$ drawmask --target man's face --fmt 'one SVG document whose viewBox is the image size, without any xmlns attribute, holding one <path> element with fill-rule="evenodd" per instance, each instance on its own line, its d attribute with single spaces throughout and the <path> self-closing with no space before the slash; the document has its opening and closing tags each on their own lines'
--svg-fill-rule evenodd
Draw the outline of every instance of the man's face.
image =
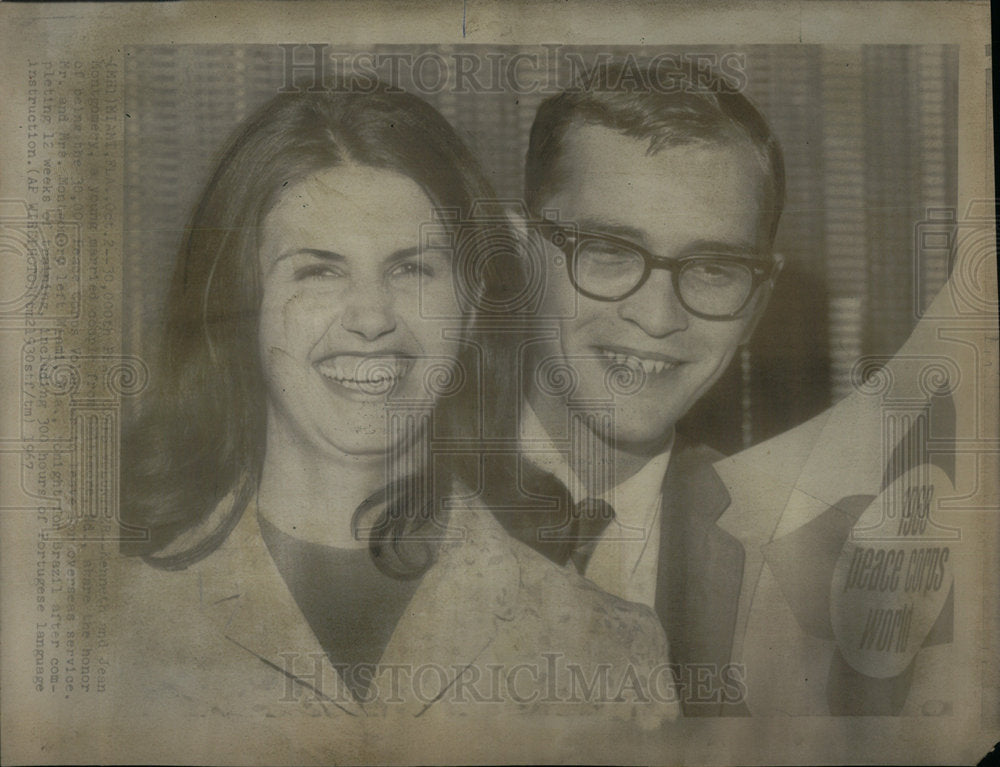
<svg viewBox="0 0 1000 767">
<path fill-rule="evenodd" d="M 387 449 L 386 416 L 393 399 L 433 401 L 425 385 L 431 367 L 453 365 L 458 342 L 443 339 L 443 320 L 426 319 L 420 307 L 439 317 L 458 314 L 449 258 L 440 251 L 420 255 L 420 227 L 428 218 L 433 203 L 413 180 L 386 170 L 348 165 L 325 170 L 287 188 L 263 221 L 259 259 L 264 291 L 259 322 L 259 344 L 268 391 L 268 445 L 277 437 L 308 448 L 357 455 L 382 453 Z"/>
<path fill-rule="evenodd" d="M 653 155 L 647 154 L 648 140 L 630 138 L 602 126 L 572 127 L 565 138 L 560 164 L 563 171 L 561 186 L 541 207 L 558 211 L 560 220 L 575 225 L 580 231 L 613 235 L 632 241 L 655 255 L 674 259 L 705 252 L 766 252 L 767 244 L 760 206 L 765 174 L 747 146 L 700 143 L 665 148 Z M 698 318 L 684 309 L 674 292 L 671 272 L 657 268 L 637 292 L 618 302 L 602 302 L 578 294 L 571 284 L 561 254 L 553 248 L 548 252 L 546 314 L 559 317 L 561 335 L 554 351 L 576 369 L 579 382 L 574 399 L 607 399 L 609 367 L 620 364 L 641 371 L 644 384 L 635 394 L 616 394 L 616 439 L 620 447 L 654 450 L 671 432 L 674 425 L 725 371 L 739 345 L 748 337 L 765 299 L 762 289 L 738 319 L 722 321 Z"/>
</svg>

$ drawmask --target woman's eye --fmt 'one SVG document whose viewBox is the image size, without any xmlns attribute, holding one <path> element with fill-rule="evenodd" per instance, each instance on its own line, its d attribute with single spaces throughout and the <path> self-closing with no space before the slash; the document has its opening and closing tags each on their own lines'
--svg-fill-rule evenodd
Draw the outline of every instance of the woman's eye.
<svg viewBox="0 0 1000 767">
<path fill-rule="evenodd" d="M 397 265 L 391 270 L 390 275 L 394 277 L 430 277 L 434 275 L 434 269 L 428 265 L 415 261 L 406 261 Z"/>
<path fill-rule="evenodd" d="M 311 279 L 335 278 L 341 275 L 339 271 L 333 267 L 329 265 L 321 263 L 316 263 L 300 267 L 294 271 L 294 277 L 296 281 Z"/>
</svg>

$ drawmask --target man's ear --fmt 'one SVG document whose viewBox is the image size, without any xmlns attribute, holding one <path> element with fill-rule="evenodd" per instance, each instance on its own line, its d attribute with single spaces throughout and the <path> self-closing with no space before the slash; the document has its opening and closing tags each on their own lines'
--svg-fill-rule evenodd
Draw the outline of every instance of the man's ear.
<svg viewBox="0 0 1000 767">
<path fill-rule="evenodd" d="M 759 288 L 755 298 L 751 317 L 745 328 L 740 341 L 740 346 L 749 343 L 756 328 L 766 310 L 774 286 L 785 264 L 784 254 L 774 253 L 772 257 L 774 262 L 774 267 L 768 280 Z"/>
</svg>

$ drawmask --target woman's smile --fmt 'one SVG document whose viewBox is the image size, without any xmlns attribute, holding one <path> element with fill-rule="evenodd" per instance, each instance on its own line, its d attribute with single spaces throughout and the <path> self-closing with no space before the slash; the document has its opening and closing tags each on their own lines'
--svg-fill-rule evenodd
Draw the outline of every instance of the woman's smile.
<svg viewBox="0 0 1000 767">
<path fill-rule="evenodd" d="M 412 367 L 412 357 L 397 353 L 366 355 L 345 353 L 329 356 L 317 362 L 315 366 L 324 379 L 336 387 L 373 396 L 380 396 L 390 393 L 406 376 Z"/>
</svg>

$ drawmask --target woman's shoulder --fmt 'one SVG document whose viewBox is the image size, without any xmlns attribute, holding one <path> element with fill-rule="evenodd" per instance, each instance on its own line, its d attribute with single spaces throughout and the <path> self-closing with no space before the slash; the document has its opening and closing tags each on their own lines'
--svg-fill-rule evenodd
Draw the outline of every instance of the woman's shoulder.
<svg viewBox="0 0 1000 767">
<path fill-rule="evenodd" d="M 660 623 L 654 612 L 647 606 L 622 599 L 601 589 L 570 567 L 560 567 L 533 549 L 510 537 L 508 545 L 518 562 L 523 600 L 536 606 L 555 621 L 563 633 L 573 637 L 582 636 L 587 646 L 593 647 L 595 642 L 626 649 L 631 657 L 639 655 L 644 662 L 654 663 L 666 660 L 666 639 Z"/>
<path fill-rule="evenodd" d="M 475 521 L 464 526 L 468 536 L 466 543 L 478 551 L 478 555 L 464 560 L 465 567 L 476 561 L 487 561 L 494 584 L 499 580 L 505 583 L 509 610 L 517 610 L 519 631 L 544 634 L 557 651 L 589 657 L 602 656 L 613 662 L 626 659 L 645 664 L 655 664 L 667 661 L 667 640 L 656 614 L 647 606 L 627 601 L 604 591 L 569 567 L 559 566 L 528 546 L 510 536 L 487 509 L 466 507 L 460 519 Z"/>
<path fill-rule="evenodd" d="M 481 573 L 487 586 L 478 596 L 493 598 L 479 600 L 475 610 L 490 609 L 494 618 L 489 647 L 490 662 L 508 675 L 506 684 L 524 684 L 520 692 L 530 698 L 532 689 L 540 695 L 528 709 L 573 716 L 600 712 L 617 720 L 634 721 L 644 728 L 655 727 L 678 716 L 666 637 L 657 617 L 647 606 L 625 601 L 598 588 L 570 568 L 561 567 L 509 535 L 487 509 L 477 509 L 464 515 L 465 542 L 450 549 L 443 559 L 445 563 L 441 573 L 450 582 L 469 582 L 464 573 Z"/>
</svg>

